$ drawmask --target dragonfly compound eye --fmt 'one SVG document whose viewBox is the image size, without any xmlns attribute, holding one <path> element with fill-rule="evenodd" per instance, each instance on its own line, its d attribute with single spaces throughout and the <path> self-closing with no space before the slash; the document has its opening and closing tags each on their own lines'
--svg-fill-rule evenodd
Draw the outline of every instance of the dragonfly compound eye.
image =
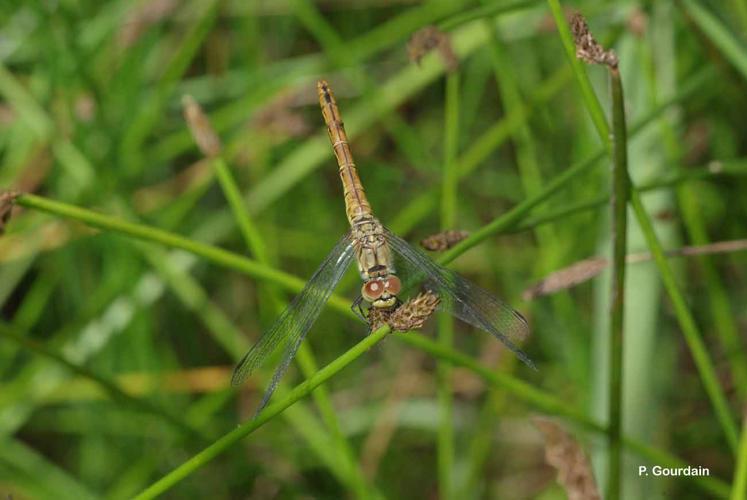
<svg viewBox="0 0 747 500">
<path fill-rule="evenodd" d="M 387 292 L 392 295 L 398 295 L 401 290 L 401 283 L 398 277 L 392 275 L 388 277 L 388 278 L 384 280 L 384 286 Z"/>
<path fill-rule="evenodd" d="M 374 279 L 367 282 L 362 286 L 361 295 L 362 293 L 363 298 L 370 302 L 377 300 L 385 291 L 385 284 L 383 280 Z"/>
</svg>

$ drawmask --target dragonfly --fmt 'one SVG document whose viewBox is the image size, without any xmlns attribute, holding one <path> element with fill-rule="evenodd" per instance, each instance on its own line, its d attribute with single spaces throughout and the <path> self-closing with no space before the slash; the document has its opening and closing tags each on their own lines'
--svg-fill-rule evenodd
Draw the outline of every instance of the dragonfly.
<svg viewBox="0 0 747 500">
<path fill-rule="evenodd" d="M 402 291 L 418 285 L 440 298 L 439 308 L 467 323 L 490 334 L 499 340 L 528 366 L 536 370 L 535 365 L 517 345 L 527 337 L 529 329 L 526 319 L 518 312 L 488 292 L 454 272 L 434 262 L 426 255 L 386 228 L 374 215 L 354 163 L 341 115 L 331 88 L 326 81 L 322 80 L 317 83 L 320 106 L 337 163 L 342 183 L 346 213 L 350 228 L 340 239 L 300 292 L 269 328 L 241 359 L 235 368 L 232 377 L 232 385 L 239 386 L 273 354 L 282 349 L 280 360 L 257 412 L 265 407 L 327 301 L 349 267 L 355 260 L 362 283 L 360 294 L 351 305 L 351 309 L 365 321 L 368 311 L 391 312 L 402 304 L 399 296 Z"/>
</svg>

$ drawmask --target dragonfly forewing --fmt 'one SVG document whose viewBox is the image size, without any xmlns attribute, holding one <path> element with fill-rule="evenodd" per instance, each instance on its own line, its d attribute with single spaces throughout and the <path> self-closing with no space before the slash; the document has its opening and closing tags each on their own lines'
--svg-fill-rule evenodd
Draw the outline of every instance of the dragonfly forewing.
<svg viewBox="0 0 747 500">
<path fill-rule="evenodd" d="M 264 363 L 271 354 L 282 348 L 283 350 L 281 361 L 274 374 L 259 409 L 263 407 L 268 401 L 315 320 L 353 260 L 354 253 L 349 232 L 338 241 L 338 242 L 301 291 L 273 324 L 244 356 L 234 370 L 231 382 L 234 386 L 240 385 L 255 369 Z"/>
<path fill-rule="evenodd" d="M 430 258 L 390 231 L 385 229 L 386 238 L 395 256 L 395 264 L 401 275 L 406 278 L 408 286 L 422 284 L 424 288 L 438 295 L 441 300 L 440 309 L 447 311 L 463 321 L 489 333 L 500 340 L 526 364 L 536 370 L 534 363 L 528 357 L 516 344 L 527 337 L 529 329 L 526 319 L 518 312 L 483 289 L 467 280 L 456 273 L 433 262 Z"/>
</svg>

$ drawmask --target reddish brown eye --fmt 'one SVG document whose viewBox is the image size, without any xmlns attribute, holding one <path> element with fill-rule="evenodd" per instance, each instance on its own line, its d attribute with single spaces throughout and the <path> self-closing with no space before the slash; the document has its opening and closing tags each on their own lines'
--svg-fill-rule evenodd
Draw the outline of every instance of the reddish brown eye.
<svg viewBox="0 0 747 500">
<path fill-rule="evenodd" d="M 385 283 L 379 280 L 370 280 L 363 285 L 361 292 L 363 298 L 370 302 L 372 302 L 380 297 L 383 293 L 385 289 Z"/>
<path fill-rule="evenodd" d="M 393 295 L 397 295 L 401 289 L 401 283 L 398 277 L 394 276 L 389 276 L 385 281 L 385 287 L 388 292 Z"/>
</svg>

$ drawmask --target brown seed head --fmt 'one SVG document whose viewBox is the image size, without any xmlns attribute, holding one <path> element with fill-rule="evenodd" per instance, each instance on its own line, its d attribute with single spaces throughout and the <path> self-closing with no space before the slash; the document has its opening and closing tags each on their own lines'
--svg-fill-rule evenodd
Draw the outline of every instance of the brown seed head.
<svg viewBox="0 0 747 500">
<path fill-rule="evenodd" d="M 207 116 L 197 101 L 189 95 L 182 96 L 183 114 L 193 138 L 201 152 L 208 157 L 214 157 L 220 155 L 221 151 L 221 143 Z"/>
<path fill-rule="evenodd" d="M 449 230 L 434 234 L 423 239 L 420 243 L 423 248 L 430 251 L 444 251 L 449 249 L 461 241 L 467 238 L 470 234 L 466 231 L 458 230 Z"/>
<path fill-rule="evenodd" d="M 393 331 L 408 331 L 422 328 L 424 324 L 437 308 L 440 302 L 440 298 L 432 292 L 428 291 L 420 294 L 414 298 L 409 300 L 391 313 L 387 321 Z"/>
<path fill-rule="evenodd" d="M 435 26 L 430 25 L 423 28 L 413 34 L 409 41 L 407 47 L 409 60 L 419 65 L 423 57 L 434 49 L 438 50 L 446 67 L 449 72 L 453 72 L 457 70 L 459 64 L 459 60 L 454 51 L 449 37 Z"/>
<path fill-rule="evenodd" d="M 372 332 L 390 323 L 388 321 L 393 312 L 391 309 L 385 309 L 381 308 L 371 307 L 368 312 L 368 319 L 369 327 Z"/>
<path fill-rule="evenodd" d="M 545 440 L 545 456 L 547 463 L 556 469 L 558 473 L 558 481 L 565 489 L 569 500 L 597 500 L 601 499 L 590 464 L 580 444 L 556 422 L 550 419 L 536 417 L 532 419 L 534 424 L 543 433 Z"/>
<path fill-rule="evenodd" d="M 581 14 L 577 13 L 572 16 L 570 21 L 571 29 L 575 41 L 577 58 L 591 64 L 602 64 L 614 69 L 618 66 L 618 59 L 614 51 L 610 50 L 606 51 L 594 38 L 590 32 L 588 24 L 585 18 Z"/>
<path fill-rule="evenodd" d="M 20 194 L 16 191 L 0 191 L 0 235 L 4 234 L 5 227 L 10 218 L 15 200 Z"/>
<path fill-rule="evenodd" d="M 537 297 L 551 294 L 563 290 L 567 289 L 591 279 L 596 276 L 607 267 L 608 263 L 607 259 L 596 257 L 583 260 L 561 269 L 549 275 L 539 282 L 525 290 L 523 294 L 524 300 L 531 300 Z"/>
</svg>

